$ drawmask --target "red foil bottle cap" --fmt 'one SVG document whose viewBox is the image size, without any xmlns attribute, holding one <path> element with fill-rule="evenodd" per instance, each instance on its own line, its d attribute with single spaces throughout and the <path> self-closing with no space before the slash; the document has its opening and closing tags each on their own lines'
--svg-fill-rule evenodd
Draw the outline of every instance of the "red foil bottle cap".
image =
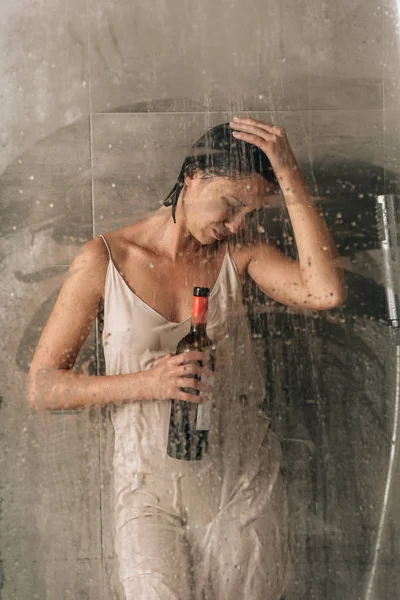
<svg viewBox="0 0 400 600">
<path fill-rule="evenodd" d="M 207 323 L 208 301 L 208 297 L 203 297 L 193 296 L 192 315 L 192 322 L 199 324 L 200 323 Z"/>
<path fill-rule="evenodd" d="M 192 322 L 199 324 L 200 323 L 207 323 L 208 300 L 210 292 L 210 289 L 205 287 L 195 287 L 193 293 L 192 316 Z"/>
</svg>

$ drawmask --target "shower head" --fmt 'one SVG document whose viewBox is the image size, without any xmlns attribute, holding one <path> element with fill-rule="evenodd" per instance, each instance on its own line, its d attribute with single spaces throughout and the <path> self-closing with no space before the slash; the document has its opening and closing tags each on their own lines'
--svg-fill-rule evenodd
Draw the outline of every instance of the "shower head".
<svg viewBox="0 0 400 600">
<path fill-rule="evenodd" d="M 384 266 L 386 296 L 389 322 L 392 328 L 399 328 L 400 320 L 400 250 L 399 246 L 400 240 L 400 197 L 392 194 L 378 196 L 376 203 L 376 219 L 380 246 L 382 251 Z"/>
</svg>

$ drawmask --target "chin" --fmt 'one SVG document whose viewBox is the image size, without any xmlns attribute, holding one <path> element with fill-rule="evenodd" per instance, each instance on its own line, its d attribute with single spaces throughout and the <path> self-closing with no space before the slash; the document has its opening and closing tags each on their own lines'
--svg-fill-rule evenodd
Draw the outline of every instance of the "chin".
<svg viewBox="0 0 400 600">
<path fill-rule="evenodd" d="M 198 234 L 195 234 L 197 235 L 192 234 L 195 239 L 202 245 L 210 245 L 214 243 L 216 241 L 213 235 L 207 232 L 202 232 Z"/>
<path fill-rule="evenodd" d="M 201 245 L 206 246 L 216 244 L 216 245 L 220 243 L 215 237 L 213 233 L 210 233 L 206 231 L 203 233 L 201 233 L 197 235 L 192 234 L 193 236 Z"/>
<path fill-rule="evenodd" d="M 204 245 L 208 245 L 206 246 L 212 245 L 216 243 L 216 240 L 214 238 L 210 237 L 209 238 L 201 242 L 203 246 Z"/>
<path fill-rule="evenodd" d="M 193 239 L 203 246 L 208 245 L 212 244 L 212 240 L 210 236 L 201 235 L 196 234 L 196 235 L 192 233 L 191 235 Z"/>
</svg>

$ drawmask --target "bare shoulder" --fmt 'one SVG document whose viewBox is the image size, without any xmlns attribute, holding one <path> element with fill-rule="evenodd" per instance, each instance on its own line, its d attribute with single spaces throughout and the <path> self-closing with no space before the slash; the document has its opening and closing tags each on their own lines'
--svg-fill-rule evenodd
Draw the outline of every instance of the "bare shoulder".
<svg viewBox="0 0 400 600">
<path fill-rule="evenodd" d="M 69 273 L 70 277 L 76 275 L 78 279 L 86 278 L 86 282 L 99 296 L 103 295 L 104 284 L 109 258 L 107 248 L 103 240 L 100 235 L 82 245 L 70 266 Z"/>
<path fill-rule="evenodd" d="M 41 367 L 50 367 L 58 369 L 71 369 L 78 353 L 89 333 L 97 314 L 100 300 L 103 294 L 105 276 L 108 259 L 108 253 L 102 238 L 95 238 L 81 246 L 70 266 L 59 293 L 56 302 L 43 330 L 32 362 L 31 369 L 32 374 Z"/>
<path fill-rule="evenodd" d="M 131 248 L 139 248 L 145 246 L 148 233 L 144 227 L 145 219 L 121 228 L 103 234 L 109 244 L 112 253 L 122 254 Z M 100 239 L 100 242 L 104 244 L 103 240 Z"/>
<path fill-rule="evenodd" d="M 103 239 L 99 235 L 91 240 L 82 245 L 75 259 L 79 261 L 83 264 L 91 265 L 95 265 L 99 266 L 103 264 L 107 265 L 108 259 L 108 253 L 107 248 Z"/>
</svg>

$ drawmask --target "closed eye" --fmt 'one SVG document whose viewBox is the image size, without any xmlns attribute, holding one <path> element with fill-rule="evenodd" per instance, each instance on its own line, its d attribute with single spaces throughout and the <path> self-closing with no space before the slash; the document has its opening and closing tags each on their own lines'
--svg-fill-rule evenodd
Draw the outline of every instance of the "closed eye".
<svg viewBox="0 0 400 600">
<path fill-rule="evenodd" d="M 224 199 L 228 207 L 229 212 L 233 214 L 234 213 L 242 207 L 240 205 L 231 203 L 226 197 Z"/>
</svg>

